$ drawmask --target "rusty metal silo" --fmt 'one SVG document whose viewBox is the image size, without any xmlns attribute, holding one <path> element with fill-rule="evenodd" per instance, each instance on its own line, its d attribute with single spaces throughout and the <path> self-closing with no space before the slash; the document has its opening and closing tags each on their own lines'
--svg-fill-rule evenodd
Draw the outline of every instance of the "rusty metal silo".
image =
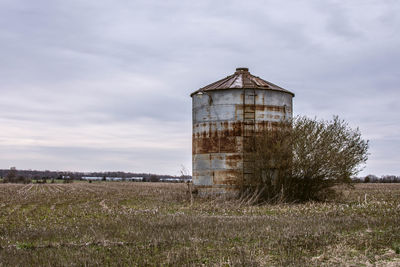
<svg viewBox="0 0 400 267">
<path fill-rule="evenodd" d="M 247 68 L 237 68 L 234 74 L 195 91 L 191 94 L 192 100 L 193 131 L 192 138 L 192 167 L 193 183 L 200 193 L 219 193 L 236 192 L 239 182 L 243 179 L 251 179 L 254 173 L 252 167 L 251 157 L 246 156 L 250 150 L 251 140 L 255 134 L 262 132 L 266 128 L 283 119 L 292 117 L 292 103 L 293 93 L 278 86 L 250 74 Z"/>
</svg>

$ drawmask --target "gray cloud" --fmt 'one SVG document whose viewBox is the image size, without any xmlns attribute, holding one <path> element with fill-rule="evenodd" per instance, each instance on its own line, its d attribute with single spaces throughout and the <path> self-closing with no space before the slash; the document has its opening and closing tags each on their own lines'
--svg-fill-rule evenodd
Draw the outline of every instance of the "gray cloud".
<svg viewBox="0 0 400 267">
<path fill-rule="evenodd" d="M 20 168 L 95 170 L 115 169 L 136 171 L 176 173 L 181 163 L 190 168 L 191 116 L 191 101 L 189 95 L 192 91 L 232 73 L 235 67 L 247 65 L 252 73 L 294 91 L 295 113 L 326 118 L 338 114 L 353 126 L 359 126 L 365 137 L 371 140 L 371 157 L 363 174 L 374 173 L 379 175 L 389 173 L 400 174 L 397 164 L 400 158 L 394 151 L 400 144 L 398 109 L 400 75 L 400 38 L 397 34 L 400 28 L 400 2 L 389 0 L 356 0 L 352 2 L 307 0 L 287 2 L 254 0 L 250 2 L 236 1 L 91 1 L 5 0 L 0 3 L 0 121 L 2 128 L 0 135 L 0 169 L 15 165 Z"/>
</svg>

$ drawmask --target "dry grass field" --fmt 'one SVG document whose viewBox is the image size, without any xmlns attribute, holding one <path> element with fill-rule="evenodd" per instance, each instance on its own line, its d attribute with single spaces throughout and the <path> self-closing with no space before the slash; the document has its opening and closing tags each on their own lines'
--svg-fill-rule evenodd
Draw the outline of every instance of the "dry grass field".
<svg viewBox="0 0 400 267">
<path fill-rule="evenodd" d="M 335 202 L 249 206 L 236 201 L 227 201 L 195 198 L 192 206 L 184 184 L 99 182 L 93 183 L 15 185 L 11 184 L 0 184 L 0 266 L 156 266 L 160 265 L 173 266 L 191 265 L 198 266 L 381 266 L 400 266 L 400 184 L 358 184 L 354 190 L 345 190 L 340 199 Z"/>
</svg>

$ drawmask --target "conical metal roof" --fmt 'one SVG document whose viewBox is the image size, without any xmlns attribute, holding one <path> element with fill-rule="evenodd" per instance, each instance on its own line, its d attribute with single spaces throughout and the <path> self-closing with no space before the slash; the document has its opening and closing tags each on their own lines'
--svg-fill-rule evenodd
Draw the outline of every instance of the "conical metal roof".
<svg viewBox="0 0 400 267">
<path fill-rule="evenodd" d="M 192 93 L 191 96 L 197 93 L 217 90 L 234 89 L 259 89 L 279 91 L 285 92 L 290 94 L 294 96 L 294 93 L 291 92 L 272 83 L 253 75 L 249 72 L 248 68 L 237 68 L 235 73 L 225 78 L 208 85 Z"/>
</svg>

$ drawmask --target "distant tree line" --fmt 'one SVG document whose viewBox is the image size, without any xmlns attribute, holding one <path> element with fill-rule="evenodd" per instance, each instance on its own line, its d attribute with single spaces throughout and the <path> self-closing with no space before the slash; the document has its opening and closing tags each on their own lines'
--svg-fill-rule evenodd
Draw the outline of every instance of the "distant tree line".
<svg viewBox="0 0 400 267">
<path fill-rule="evenodd" d="M 359 183 L 400 183 L 400 176 L 390 175 L 383 175 L 380 177 L 371 174 L 364 177 L 358 177 L 353 179 L 354 182 Z"/>
<path fill-rule="evenodd" d="M 137 177 L 141 177 L 143 182 L 178 181 L 183 181 L 190 180 L 192 176 L 188 175 L 173 176 L 171 175 L 160 175 L 148 173 L 143 173 L 123 172 L 119 171 L 113 172 L 81 172 L 59 171 L 51 171 L 47 170 L 43 171 L 37 170 L 17 170 L 14 166 L 9 169 L 0 169 L 0 180 L 4 183 L 30 183 L 34 181 L 37 183 L 55 182 L 55 180 L 61 180 L 65 183 L 71 182 L 75 180 L 82 180 L 82 177 L 104 177 L 104 181 L 106 177 L 121 178 L 123 180 L 127 178 Z"/>
</svg>

